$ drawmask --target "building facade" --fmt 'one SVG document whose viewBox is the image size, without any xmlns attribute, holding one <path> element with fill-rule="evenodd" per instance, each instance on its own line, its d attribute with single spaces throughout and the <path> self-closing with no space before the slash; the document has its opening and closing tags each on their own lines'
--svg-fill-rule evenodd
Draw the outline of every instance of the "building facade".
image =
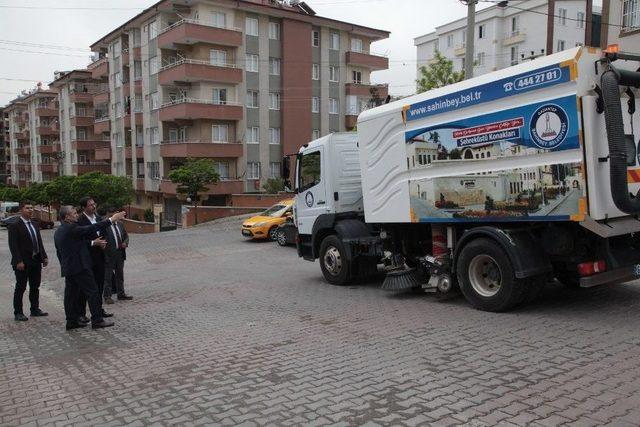
<svg viewBox="0 0 640 427">
<path fill-rule="evenodd" d="M 549 54 L 582 45 L 591 45 L 592 31 L 592 19 L 586 19 L 592 15 L 592 0 L 539 0 L 517 1 L 511 0 L 506 7 L 491 6 L 476 13 L 476 24 L 474 32 L 474 75 L 480 75 L 511 66 L 534 57 Z M 466 38 L 466 18 L 454 21 L 438 27 L 434 32 L 415 38 L 414 43 L 417 48 L 417 73 L 420 77 L 420 67 L 431 64 L 437 51 L 452 61 L 455 71 L 465 70 Z"/>
<path fill-rule="evenodd" d="M 618 44 L 621 51 L 631 52 L 636 54 L 640 52 L 640 1 L 636 0 L 603 0 L 601 40 L 601 46 L 604 48 L 611 44 Z"/>
<path fill-rule="evenodd" d="M 4 109 L 0 109 L 0 184 L 7 184 L 10 180 L 10 160 L 9 137 L 9 126 L 8 113 Z"/>
</svg>

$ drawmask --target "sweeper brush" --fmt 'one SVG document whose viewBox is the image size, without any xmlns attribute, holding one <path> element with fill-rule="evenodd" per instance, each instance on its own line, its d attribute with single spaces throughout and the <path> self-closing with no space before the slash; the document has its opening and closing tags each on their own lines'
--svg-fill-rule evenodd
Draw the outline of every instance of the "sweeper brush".
<svg viewBox="0 0 640 427">
<path fill-rule="evenodd" d="M 381 288 L 385 290 L 394 291 L 408 290 L 413 288 L 420 287 L 420 284 L 417 277 L 417 273 L 415 269 L 411 268 L 410 269 L 398 270 L 388 272 L 385 278 Z"/>
</svg>

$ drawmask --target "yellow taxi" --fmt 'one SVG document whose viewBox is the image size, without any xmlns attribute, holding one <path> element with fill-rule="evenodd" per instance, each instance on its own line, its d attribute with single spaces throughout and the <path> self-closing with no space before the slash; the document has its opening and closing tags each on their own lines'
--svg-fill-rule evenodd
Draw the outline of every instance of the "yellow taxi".
<svg viewBox="0 0 640 427">
<path fill-rule="evenodd" d="M 250 218 L 243 222 L 242 227 L 242 235 L 254 239 L 263 239 L 268 238 L 272 240 L 276 240 L 276 231 L 279 225 L 285 222 L 292 214 L 294 199 L 287 199 L 279 202 L 260 214 Z"/>
</svg>

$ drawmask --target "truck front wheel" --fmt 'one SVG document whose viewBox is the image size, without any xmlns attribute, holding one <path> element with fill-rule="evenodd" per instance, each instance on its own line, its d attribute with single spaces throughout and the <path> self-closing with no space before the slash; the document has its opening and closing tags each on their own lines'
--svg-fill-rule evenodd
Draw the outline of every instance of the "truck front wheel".
<svg viewBox="0 0 640 427">
<path fill-rule="evenodd" d="M 343 243 L 336 235 L 331 235 L 324 238 L 321 244 L 319 254 L 319 260 L 322 272 L 326 280 L 333 285 L 345 285 L 349 283 L 351 279 L 351 265 L 346 255 L 346 251 Z"/>
<path fill-rule="evenodd" d="M 486 311 L 499 312 L 508 310 L 522 301 L 525 283 L 515 278 L 514 271 L 508 256 L 502 248 L 492 239 L 480 238 L 471 242 L 462 249 L 457 264 L 457 275 L 461 290 L 465 297 L 475 308 Z"/>
</svg>

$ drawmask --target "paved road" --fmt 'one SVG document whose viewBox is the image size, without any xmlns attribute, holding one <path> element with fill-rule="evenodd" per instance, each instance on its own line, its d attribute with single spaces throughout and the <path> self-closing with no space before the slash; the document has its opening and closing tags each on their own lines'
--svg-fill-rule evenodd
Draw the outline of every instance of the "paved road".
<svg viewBox="0 0 640 427">
<path fill-rule="evenodd" d="M 510 314 L 492 314 L 473 310 L 459 297 L 446 300 L 423 294 L 392 296 L 378 289 L 378 282 L 349 287 L 332 287 L 322 281 L 318 265 L 298 260 L 294 249 L 241 240 L 235 221 L 175 232 L 133 236 L 126 268 L 127 289 L 136 299 L 114 305 L 116 327 L 102 331 L 64 331 L 58 263 L 47 270 L 42 301 L 51 316 L 18 324 L 11 319 L 11 277 L 6 246 L 6 231 L 0 231 L 0 425 L 257 425 L 519 425 L 639 425 L 640 418 L 640 286 L 624 285 L 573 292 L 551 283 L 537 303 Z M 43 236 L 50 247 L 52 233 L 48 230 Z"/>
</svg>

